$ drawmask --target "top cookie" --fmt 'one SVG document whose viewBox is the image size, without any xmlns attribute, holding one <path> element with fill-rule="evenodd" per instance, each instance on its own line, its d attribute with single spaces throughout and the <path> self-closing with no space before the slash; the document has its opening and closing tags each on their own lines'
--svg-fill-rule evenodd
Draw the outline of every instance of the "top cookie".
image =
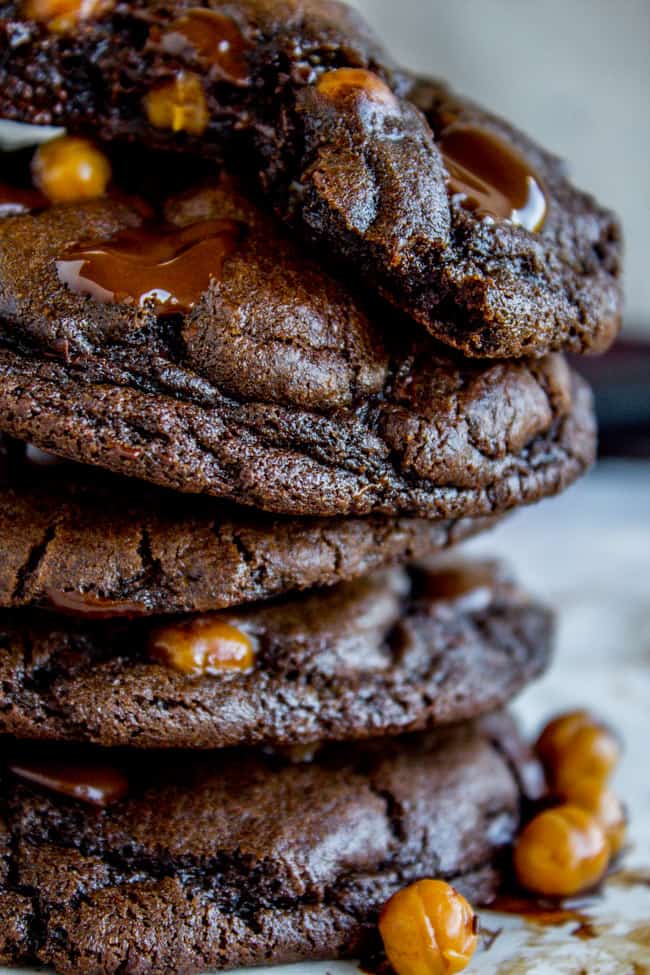
<svg viewBox="0 0 650 975">
<path fill-rule="evenodd" d="M 207 4 L 167 2 L 128 3 L 94 0 L 63 16 L 54 0 L 0 3 L 0 115 L 23 121 L 60 124 L 108 139 L 120 138 L 226 156 L 238 166 L 303 238 L 423 324 L 438 338 L 473 357 L 541 355 L 551 350 L 603 351 L 617 334 L 620 315 L 620 230 L 614 217 L 568 183 L 561 163 L 501 120 L 452 95 L 439 83 L 417 81 L 398 71 L 356 15 L 332 0 L 241 0 Z"/>
</svg>

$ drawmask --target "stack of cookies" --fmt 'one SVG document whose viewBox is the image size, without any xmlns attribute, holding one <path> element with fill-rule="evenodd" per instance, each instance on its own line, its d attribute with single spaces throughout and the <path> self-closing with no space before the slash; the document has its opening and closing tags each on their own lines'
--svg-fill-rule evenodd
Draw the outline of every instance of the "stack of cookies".
<svg viewBox="0 0 650 975">
<path fill-rule="evenodd" d="M 568 183 L 562 164 L 509 125 L 435 83 L 401 71 L 354 13 L 332 0 L 210 0 L 204 5 L 166 0 L 1 0 L 0 117 L 65 127 L 68 135 L 0 159 L 0 726 L 6 752 L 0 772 L 0 963 L 45 963 L 72 975 L 189 972 L 294 959 L 354 956 L 375 947 L 377 912 L 391 894 L 420 877 L 441 877 L 479 905 L 495 896 L 525 802 L 540 795 L 540 777 L 503 708 L 549 661 L 552 618 L 496 564 L 464 562 L 442 551 L 492 524 L 508 511 L 561 491 L 590 467 L 596 447 L 590 392 L 562 354 L 604 351 L 619 329 L 620 234 L 614 217 Z"/>
</svg>

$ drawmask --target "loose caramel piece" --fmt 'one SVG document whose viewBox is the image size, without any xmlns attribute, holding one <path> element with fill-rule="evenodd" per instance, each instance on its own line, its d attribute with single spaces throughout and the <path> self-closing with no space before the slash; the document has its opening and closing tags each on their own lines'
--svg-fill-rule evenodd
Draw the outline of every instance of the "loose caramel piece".
<svg viewBox="0 0 650 975">
<path fill-rule="evenodd" d="M 413 884 L 396 893 L 384 906 L 379 919 L 379 928 L 388 960 L 398 975 L 451 975 L 466 969 L 476 948 L 478 936 L 478 920 L 468 902 L 448 884 L 440 880 L 424 879 Z"/>
<path fill-rule="evenodd" d="M 375 102 L 382 104 L 388 107 L 395 107 L 396 99 L 391 90 L 378 75 L 368 70 L 355 68 L 341 68 L 329 71 L 320 76 L 316 86 L 317 91 L 328 99 L 335 100 L 350 93 L 360 94 Z"/>
<path fill-rule="evenodd" d="M 88 140 L 76 137 L 62 136 L 40 146 L 36 151 L 32 160 L 32 174 L 35 185 L 54 203 L 68 203 L 97 198 L 104 195 L 111 177 L 111 168 L 107 157 Z"/>
<path fill-rule="evenodd" d="M 25 16 L 30 19 L 46 24 L 49 30 L 55 33 L 63 33 L 72 29 L 78 23 L 101 16 L 109 11 L 113 5 L 112 0 L 26 0 L 24 8 Z"/>
<path fill-rule="evenodd" d="M 594 720 L 589 712 L 583 708 L 558 715 L 546 724 L 539 736 L 535 745 L 535 752 L 546 767 L 551 768 L 561 752 L 565 750 L 570 739 L 577 729 L 586 725 L 591 724 Z"/>
<path fill-rule="evenodd" d="M 620 757 L 620 745 L 614 734 L 601 722 L 584 709 L 559 716 L 549 723 L 542 732 L 535 747 L 536 752 L 545 767 L 551 785 L 560 793 L 564 793 L 576 782 L 586 777 L 597 777 L 603 782 L 609 778 Z"/>
<path fill-rule="evenodd" d="M 622 848 L 626 838 L 627 818 L 623 805 L 614 792 L 604 784 L 599 777 L 588 776 L 574 782 L 564 790 L 563 797 L 567 802 L 583 809 L 592 815 L 600 824 L 604 830 L 610 846 L 611 855 L 615 856 Z"/>
<path fill-rule="evenodd" d="M 197 74 L 190 72 L 180 71 L 173 80 L 149 92 L 144 99 L 148 119 L 155 128 L 170 129 L 175 132 L 186 132 L 192 135 L 201 135 L 207 127 L 209 118 L 206 100 L 201 79 Z"/>
<path fill-rule="evenodd" d="M 45 763 L 26 761 L 9 762 L 9 770 L 16 776 L 35 785 L 99 807 L 104 807 L 125 797 L 128 791 L 128 781 L 125 775 L 117 768 L 100 764 L 70 764 L 56 761 Z"/>
<path fill-rule="evenodd" d="M 603 827 L 593 815 L 581 808 L 572 804 L 565 804 L 544 811 L 531 820 L 520 835 L 515 846 L 514 859 L 515 870 L 519 883 L 528 890 L 546 896 L 568 897 L 592 888 L 601 880 L 608 866 L 610 855 L 610 846 Z"/>
<path fill-rule="evenodd" d="M 206 675 L 215 676 L 229 670 L 248 671 L 253 668 L 255 661 L 255 650 L 252 639 L 241 630 L 213 616 L 206 615 L 193 617 L 188 620 L 160 628 L 152 633 L 149 644 L 149 651 L 151 659 L 184 674 L 199 676 Z"/>
<path fill-rule="evenodd" d="M 618 741 L 609 729 L 598 725 L 580 727 L 571 738 L 566 748 L 557 758 L 552 771 L 552 784 L 561 793 L 584 777 L 596 777 L 603 783 L 609 779 L 620 758 L 620 747 Z"/>
</svg>

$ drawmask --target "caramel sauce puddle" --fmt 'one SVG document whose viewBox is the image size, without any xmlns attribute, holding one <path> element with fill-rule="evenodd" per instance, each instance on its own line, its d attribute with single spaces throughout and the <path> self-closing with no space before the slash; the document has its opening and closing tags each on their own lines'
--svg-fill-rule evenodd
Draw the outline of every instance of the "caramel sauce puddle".
<svg viewBox="0 0 650 975">
<path fill-rule="evenodd" d="M 454 123 L 442 132 L 438 143 L 448 175 L 449 191 L 464 207 L 482 218 L 488 218 L 496 221 L 507 220 L 532 232 L 539 231 L 543 225 L 547 210 L 547 200 L 541 181 L 517 149 L 490 131 L 477 125 Z"/>
<path fill-rule="evenodd" d="M 220 278 L 224 261 L 236 248 L 242 236 L 244 226 L 235 220 L 220 219 L 199 222 L 183 228 L 157 227 L 148 225 L 123 231 L 107 241 L 71 246 L 56 263 L 59 279 L 74 293 L 88 295 L 101 303 L 134 303 L 138 308 L 150 307 L 160 316 L 189 312 L 209 286 L 210 282 Z"/>
</svg>

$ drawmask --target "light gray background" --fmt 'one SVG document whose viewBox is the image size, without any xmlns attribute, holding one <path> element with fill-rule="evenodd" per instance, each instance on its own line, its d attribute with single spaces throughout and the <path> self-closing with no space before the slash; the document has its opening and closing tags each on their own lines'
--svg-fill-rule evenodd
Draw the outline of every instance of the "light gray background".
<svg viewBox="0 0 650 975">
<path fill-rule="evenodd" d="M 650 0 L 352 0 L 378 31 L 395 56 L 408 65 L 447 79 L 458 89 L 511 119 L 569 161 L 574 179 L 623 216 L 626 244 L 627 331 L 643 330 L 650 337 L 650 159 Z"/>
</svg>

